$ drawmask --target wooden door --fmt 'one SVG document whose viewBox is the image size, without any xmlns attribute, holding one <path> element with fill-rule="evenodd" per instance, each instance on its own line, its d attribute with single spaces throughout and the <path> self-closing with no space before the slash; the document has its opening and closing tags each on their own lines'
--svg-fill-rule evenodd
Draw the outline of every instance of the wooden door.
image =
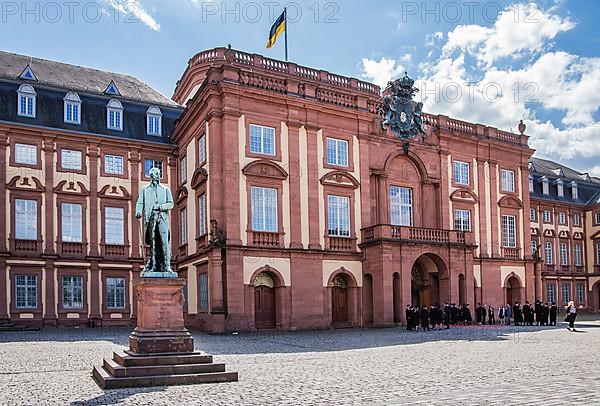
<svg viewBox="0 0 600 406">
<path fill-rule="evenodd" d="M 275 289 L 270 287 L 261 285 L 254 288 L 255 298 L 255 327 L 258 329 L 270 329 L 275 328 L 276 323 L 275 300 Z"/>
<path fill-rule="evenodd" d="M 509 304 L 510 304 L 511 308 L 514 304 L 513 299 L 512 288 L 508 287 L 506 289 L 506 303 Z"/>
<path fill-rule="evenodd" d="M 343 287 L 335 286 L 332 289 L 332 319 L 333 323 L 341 323 L 348 322 L 348 310 L 347 289 Z"/>
</svg>

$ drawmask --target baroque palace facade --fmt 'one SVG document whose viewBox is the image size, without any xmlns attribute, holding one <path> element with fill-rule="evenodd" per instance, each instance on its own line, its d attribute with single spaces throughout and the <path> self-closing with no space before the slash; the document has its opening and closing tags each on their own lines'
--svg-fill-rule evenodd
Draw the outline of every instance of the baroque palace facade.
<svg viewBox="0 0 600 406">
<path fill-rule="evenodd" d="M 135 199 L 151 167 L 159 167 L 176 200 L 171 219 L 174 268 L 187 280 L 184 309 L 187 325 L 214 333 L 264 328 L 305 329 L 393 325 L 404 321 L 404 306 L 409 303 L 429 305 L 442 302 L 499 304 L 520 301 L 573 299 L 584 308 L 599 309 L 600 229 L 599 181 L 548 161 L 532 159 L 526 136 L 437 115 L 422 114 L 427 134 L 406 143 L 381 127 L 381 89 L 371 83 L 231 49 L 217 48 L 192 56 L 171 101 L 133 77 L 0 52 L 0 158 L 5 171 L 0 173 L 0 212 L 5 213 L 5 227 L 0 230 L 0 284 L 0 319 L 39 324 L 129 325 L 136 316 L 133 288 L 143 262 L 139 224 L 133 217 Z M 546 258 L 541 253 L 549 243 L 553 246 Z"/>
</svg>

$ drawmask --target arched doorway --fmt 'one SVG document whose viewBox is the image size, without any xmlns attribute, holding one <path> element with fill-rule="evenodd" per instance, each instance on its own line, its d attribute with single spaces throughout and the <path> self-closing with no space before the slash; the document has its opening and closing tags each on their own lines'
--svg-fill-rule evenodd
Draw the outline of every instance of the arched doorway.
<svg viewBox="0 0 600 406">
<path fill-rule="evenodd" d="M 506 282 L 505 288 L 506 290 L 506 303 L 512 305 L 517 302 L 521 301 L 520 295 L 520 291 L 521 285 L 519 280 L 516 276 L 511 276 Z"/>
<path fill-rule="evenodd" d="M 449 297 L 449 292 L 443 291 L 440 280 L 443 279 L 447 281 L 446 271 L 446 267 L 442 259 L 437 254 L 422 254 L 414 263 L 411 272 L 411 304 L 419 306 L 429 306 L 441 303 L 441 297 Z M 445 283 L 445 290 L 447 290 L 447 283 Z"/>
<path fill-rule="evenodd" d="M 255 328 L 260 329 L 271 329 L 276 327 L 276 305 L 275 284 L 273 278 L 266 272 L 261 272 L 256 277 L 254 283 L 254 298 L 255 320 Z"/>
<path fill-rule="evenodd" d="M 464 274 L 459 274 L 458 279 L 458 286 L 459 300 L 459 304 L 466 304 L 465 298 L 466 294 L 465 287 L 465 278 Z"/>
<path fill-rule="evenodd" d="M 373 324 L 374 317 L 373 312 L 373 278 L 371 274 L 365 274 L 363 278 L 363 318 L 364 324 L 369 325 Z"/>
<path fill-rule="evenodd" d="M 332 314 L 332 323 L 335 325 L 344 325 L 349 323 L 348 294 L 348 282 L 346 278 L 343 274 L 339 274 L 334 277 L 331 284 Z"/>
<path fill-rule="evenodd" d="M 397 272 L 393 274 L 393 311 L 394 323 L 400 323 L 401 321 L 403 305 L 401 302 L 401 283 L 400 274 Z"/>
</svg>

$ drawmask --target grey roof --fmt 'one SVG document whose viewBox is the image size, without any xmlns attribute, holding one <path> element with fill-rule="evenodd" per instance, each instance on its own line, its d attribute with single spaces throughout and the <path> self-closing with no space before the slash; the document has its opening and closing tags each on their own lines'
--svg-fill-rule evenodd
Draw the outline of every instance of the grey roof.
<svg viewBox="0 0 600 406">
<path fill-rule="evenodd" d="M 562 176 L 564 181 L 589 182 L 597 184 L 600 184 L 600 179 L 596 177 L 593 177 L 586 173 L 579 172 L 573 169 L 552 161 L 544 159 L 532 157 L 529 161 L 534 167 L 535 171 L 531 171 L 539 175 L 546 176 L 552 179 L 556 179 Z"/>
<path fill-rule="evenodd" d="M 178 107 L 179 105 L 138 79 L 129 75 L 115 73 L 33 57 L 0 51 L 0 78 L 16 81 L 28 64 L 39 81 L 24 81 L 34 85 L 38 85 L 78 92 L 93 94 L 104 95 L 104 91 L 113 79 L 120 93 L 122 98 L 150 104 L 155 104 L 172 107 Z"/>
</svg>

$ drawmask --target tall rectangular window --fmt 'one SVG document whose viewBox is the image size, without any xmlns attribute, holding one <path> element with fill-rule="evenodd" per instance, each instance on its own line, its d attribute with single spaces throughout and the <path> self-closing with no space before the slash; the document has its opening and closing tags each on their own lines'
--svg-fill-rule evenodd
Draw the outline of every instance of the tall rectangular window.
<svg viewBox="0 0 600 406">
<path fill-rule="evenodd" d="M 550 303 L 555 303 L 556 301 L 556 285 L 553 283 L 549 283 L 546 288 L 547 288 L 547 302 Z"/>
<path fill-rule="evenodd" d="M 564 184 L 561 179 L 558 181 L 557 182 L 557 193 L 559 197 L 564 197 Z"/>
<path fill-rule="evenodd" d="M 61 213 L 62 217 L 61 221 L 62 231 L 62 242 L 82 242 L 82 204 L 61 203 Z"/>
<path fill-rule="evenodd" d="M 149 135 L 160 136 L 162 132 L 161 123 L 161 116 L 156 114 L 147 114 L 147 132 Z"/>
<path fill-rule="evenodd" d="M 350 200 L 348 197 L 328 195 L 328 236 L 337 236 L 350 237 Z"/>
<path fill-rule="evenodd" d="M 600 243 L 596 243 L 595 245 L 596 249 L 596 265 L 600 265 Z"/>
<path fill-rule="evenodd" d="M 19 199 L 15 199 L 15 238 L 19 240 L 37 240 L 38 236 L 38 217 L 37 201 L 33 200 Z"/>
<path fill-rule="evenodd" d="M 568 247 L 566 243 L 559 243 L 560 259 L 561 265 L 566 266 L 564 265 L 568 265 Z"/>
<path fill-rule="evenodd" d="M 543 219 L 545 223 L 551 223 L 552 221 L 551 211 L 549 210 L 544 210 L 543 215 Z"/>
<path fill-rule="evenodd" d="M 553 247 L 552 242 L 548 241 L 546 241 L 544 246 L 545 248 L 545 263 L 548 265 L 552 265 L 553 263 Z"/>
<path fill-rule="evenodd" d="M 532 221 L 536 221 L 536 209 L 534 208 L 530 208 L 530 220 Z"/>
<path fill-rule="evenodd" d="M 531 243 L 531 254 L 534 255 L 536 253 L 537 249 L 537 242 L 534 240 L 532 240 Z"/>
<path fill-rule="evenodd" d="M 582 245 L 578 243 L 574 245 L 575 266 L 582 266 Z"/>
<path fill-rule="evenodd" d="M 37 149 L 35 145 L 24 144 L 16 143 L 14 148 L 15 156 L 15 163 L 22 164 L 33 165 L 37 165 Z"/>
<path fill-rule="evenodd" d="M 122 175 L 124 172 L 124 159 L 122 156 L 112 155 L 107 154 L 104 158 L 104 169 L 105 173 L 110 174 Z"/>
<path fill-rule="evenodd" d="M 462 231 L 469 232 L 471 231 L 471 218 L 470 214 L 471 214 L 469 210 L 456 209 L 454 212 L 454 229 L 458 231 Z"/>
<path fill-rule="evenodd" d="M 119 277 L 107 277 L 105 281 L 106 303 L 106 307 L 109 309 L 124 309 L 126 301 L 126 289 L 125 278 Z"/>
<path fill-rule="evenodd" d="M 80 103 L 72 102 L 64 102 L 64 122 L 72 124 L 80 124 L 80 114 L 79 116 Z"/>
<path fill-rule="evenodd" d="M 63 309 L 83 309 L 83 277 L 79 276 L 62 276 L 62 305 Z"/>
<path fill-rule="evenodd" d="M 331 138 L 327 138 L 327 163 L 331 165 L 344 166 L 348 166 L 348 142 L 344 140 L 337 139 Z"/>
<path fill-rule="evenodd" d="M 252 226 L 252 231 L 278 232 L 277 198 L 277 190 L 271 188 L 251 187 L 251 204 Z"/>
<path fill-rule="evenodd" d="M 116 207 L 105 207 L 105 243 L 109 245 L 125 245 L 124 230 L 124 209 Z"/>
<path fill-rule="evenodd" d="M 274 128 L 257 125 L 250 125 L 250 152 L 259 154 L 270 155 L 275 155 L 275 130 Z"/>
<path fill-rule="evenodd" d="M 188 244 L 187 243 L 187 210 L 185 207 L 180 210 L 180 245 Z"/>
<path fill-rule="evenodd" d="M 560 212 L 559 215 L 559 224 L 566 224 L 566 214 L 564 212 Z"/>
<path fill-rule="evenodd" d="M 110 109 L 109 107 L 108 112 L 108 129 L 117 130 L 121 131 L 122 129 L 122 111 L 117 109 Z"/>
<path fill-rule="evenodd" d="M 207 136 L 203 135 L 199 138 L 198 143 L 198 161 L 200 165 L 204 164 L 206 161 L 206 137 Z"/>
<path fill-rule="evenodd" d="M 28 117 L 35 117 L 35 100 L 37 98 L 33 95 L 23 94 L 19 94 L 19 104 L 18 115 Z"/>
<path fill-rule="evenodd" d="M 470 180 L 469 177 L 469 163 L 458 161 L 454 161 L 454 169 L 453 173 L 454 183 L 464 185 L 469 185 Z"/>
<path fill-rule="evenodd" d="M 585 295 L 584 293 L 585 289 L 585 285 L 580 283 L 576 285 L 577 301 L 578 304 L 584 304 L 585 299 Z"/>
<path fill-rule="evenodd" d="M 573 225 L 576 226 L 580 226 L 580 215 L 578 214 L 574 214 L 573 217 Z"/>
<path fill-rule="evenodd" d="M 180 161 L 180 179 L 181 183 L 185 183 L 187 180 L 187 158 L 184 156 Z"/>
<path fill-rule="evenodd" d="M 393 225 L 408 226 L 412 226 L 413 222 L 412 217 L 412 189 L 404 187 L 391 186 L 390 191 L 390 212 L 391 222 Z"/>
<path fill-rule="evenodd" d="M 600 211 L 598 212 L 596 212 L 594 216 L 595 220 L 595 225 L 600 225 Z"/>
<path fill-rule="evenodd" d="M 549 193 L 549 183 L 548 179 L 544 177 L 545 178 L 542 178 L 543 193 L 544 195 L 548 195 Z"/>
<path fill-rule="evenodd" d="M 503 243 L 503 247 L 512 248 L 516 248 L 516 220 L 515 216 L 509 215 L 503 215 L 502 218 Z"/>
<path fill-rule="evenodd" d="M 81 170 L 82 166 L 82 155 L 81 151 L 77 151 L 65 149 L 61 149 L 61 165 L 62 169 L 77 170 Z"/>
<path fill-rule="evenodd" d="M 33 275 L 16 275 L 15 280 L 15 288 L 16 308 L 37 308 L 37 302 L 38 298 L 37 289 L 37 276 Z"/>
<path fill-rule="evenodd" d="M 199 196 L 198 201 L 198 235 L 203 236 L 207 234 L 207 223 L 206 200 L 206 195 L 207 194 L 203 193 Z"/>
<path fill-rule="evenodd" d="M 502 189 L 503 191 L 514 192 L 515 190 L 515 173 L 514 171 L 502 169 L 501 172 L 501 183 Z"/>
<path fill-rule="evenodd" d="M 571 299 L 571 284 L 568 282 L 563 282 L 562 285 L 562 299 L 564 304 L 567 304 Z"/>
<path fill-rule="evenodd" d="M 201 273 L 198 275 L 199 293 L 199 309 L 204 310 L 208 310 L 209 306 L 208 283 L 208 273 Z"/>
<path fill-rule="evenodd" d="M 152 168 L 157 168 L 160 170 L 161 176 L 161 180 L 163 177 L 163 162 L 159 160 L 155 160 L 147 159 L 145 161 L 145 176 L 149 178 L 149 173 Z"/>
</svg>

